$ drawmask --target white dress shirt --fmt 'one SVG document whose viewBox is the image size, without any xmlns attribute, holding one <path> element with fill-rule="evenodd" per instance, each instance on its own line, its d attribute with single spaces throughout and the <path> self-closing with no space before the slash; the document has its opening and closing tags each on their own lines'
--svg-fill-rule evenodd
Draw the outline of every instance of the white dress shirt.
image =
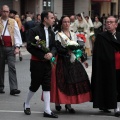
<svg viewBox="0 0 120 120">
<path fill-rule="evenodd" d="M 49 39 L 48 28 L 46 27 L 44 27 L 46 39 L 46 47 L 49 48 Z"/>
<path fill-rule="evenodd" d="M 22 41 L 20 32 L 17 22 L 15 20 L 14 30 L 14 34 L 15 46 L 21 47 L 20 46 L 22 45 Z M 8 26 L 7 26 L 4 36 L 10 36 L 10 34 L 8 30 Z M 2 32 L 2 36 L 7 22 L 7 20 L 2 20 L 4 27 L 3 31 Z"/>
</svg>

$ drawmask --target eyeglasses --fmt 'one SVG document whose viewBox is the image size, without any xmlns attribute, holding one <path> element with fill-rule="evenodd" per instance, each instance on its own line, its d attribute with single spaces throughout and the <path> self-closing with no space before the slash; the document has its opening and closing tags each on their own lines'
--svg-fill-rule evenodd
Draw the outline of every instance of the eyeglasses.
<svg viewBox="0 0 120 120">
<path fill-rule="evenodd" d="M 112 24 L 116 22 L 115 21 L 106 21 L 106 24 L 110 24 L 108 23 Z"/>
<path fill-rule="evenodd" d="M 1 12 L 5 13 L 9 13 L 9 11 L 4 11 L 4 10 Z"/>
</svg>

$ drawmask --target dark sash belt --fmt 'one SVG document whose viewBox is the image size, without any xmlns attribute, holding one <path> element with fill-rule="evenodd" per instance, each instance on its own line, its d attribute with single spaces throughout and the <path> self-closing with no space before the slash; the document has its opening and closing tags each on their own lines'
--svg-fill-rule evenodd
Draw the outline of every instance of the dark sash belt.
<svg viewBox="0 0 120 120">
<path fill-rule="evenodd" d="M 41 60 L 36 57 L 32 55 L 31 58 L 31 60 L 40 61 L 45 61 L 46 62 L 48 60 Z"/>
</svg>

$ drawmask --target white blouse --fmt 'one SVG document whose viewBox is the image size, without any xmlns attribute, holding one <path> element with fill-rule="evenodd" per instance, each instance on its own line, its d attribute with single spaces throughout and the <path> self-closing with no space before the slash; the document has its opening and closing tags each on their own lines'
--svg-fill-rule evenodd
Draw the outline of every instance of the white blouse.
<svg viewBox="0 0 120 120">
<path fill-rule="evenodd" d="M 102 23 L 100 22 L 94 22 L 94 28 L 96 28 L 96 29 L 100 27 L 101 25 L 102 27 Z"/>
</svg>

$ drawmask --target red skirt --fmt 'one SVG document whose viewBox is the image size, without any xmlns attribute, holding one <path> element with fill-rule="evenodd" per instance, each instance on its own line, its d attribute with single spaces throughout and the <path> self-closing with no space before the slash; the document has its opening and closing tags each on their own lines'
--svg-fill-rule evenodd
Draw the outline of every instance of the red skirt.
<svg viewBox="0 0 120 120">
<path fill-rule="evenodd" d="M 91 100 L 91 92 L 89 92 L 77 95 L 71 96 L 69 96 L 60 91 L 61 90 L 57 87 L 56 76 L 56 66 L 55 64 L 52 68 L 51 83 L 51 89 L 50 96 L 50 100 L 52 103 L 63 104 L 77 104 L 87 102 Z"/>
</svg>

